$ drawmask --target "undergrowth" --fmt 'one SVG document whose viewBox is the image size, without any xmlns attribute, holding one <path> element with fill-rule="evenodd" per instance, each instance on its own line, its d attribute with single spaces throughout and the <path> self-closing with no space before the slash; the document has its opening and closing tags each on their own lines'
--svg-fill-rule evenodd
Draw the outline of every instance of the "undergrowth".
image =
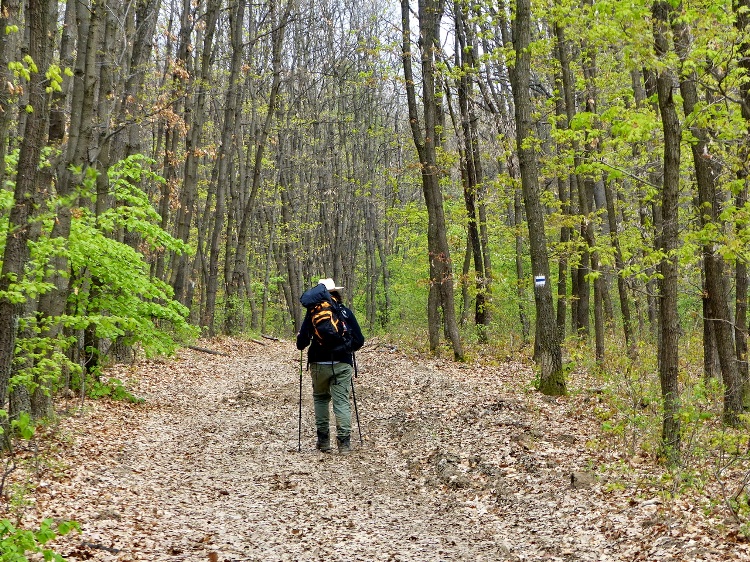
<svg viewBox="0 0 750 562">
<path fill-rule="evenodd" d="M 681 497 L 689 497 L 701 503 L 708 514 L 720 514 L 732 521 L 740 534 L 750 539 L 750 440 L 748 418 L 744 417 L 739 427 L 728 427 L 722 420 L 724 388 L 720 380 L 703 376 L 702 346 L 692 340 L 681 347 L 680 384 L 680 423 L 681 433 L 680 464 L 672 467 L 666 465 L 659 454 L 663 417 L 656 348 L 649 344 L 642 344 L 634 358 L 621 354 L 609 353 L 601 364 L 596 364 L 588 347 L 576 341 L 569 342 L 566 350 L 577 372 L 593 385 L 598 396 L 593 412 L 600 422 L 601 435 L 590 442 L 592 448 L 612 453 L 611 457 L 619 459 L 601 468 L 612 477 L 606 486 L 612 490 L 629 488 L 637 496 L 641 491 L 656 492 L 666 501 Z M 606 349 L 618 349 L 613 343 Z"/>
<path fill-rule="evenodd" d="M 29 415 L 24 413 L 8 423 L 7 412 L 0 411 L 0 416 L 4 421 L 0 426 L 0 434 L 4 447 L 0 452 L 0 458 L 3 462 L 3 471 L 0 480 L 0 562 L 28 562 L 29 556 L 40 555 L 46 561 L 64 561 L 62 556 L 46 546 L 49 542 L 74 530 L 80 530 L 79 524 L 74 521 L 54 521 L 47 517 L 35 526 L 25 525 L 25 521 L 34 504 L 33 495 L 39 476 L 50 469 L 46 451 L 40 448 L 37 436 L 41 423 L 32 421 Z M 48 445 L 52 440 L 45 437 L 44 442 Z"/>
</svg>

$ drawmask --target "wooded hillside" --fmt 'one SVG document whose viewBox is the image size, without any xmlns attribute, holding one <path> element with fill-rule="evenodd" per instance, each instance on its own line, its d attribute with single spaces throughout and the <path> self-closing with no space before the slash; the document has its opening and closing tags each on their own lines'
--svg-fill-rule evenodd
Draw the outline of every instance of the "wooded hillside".
<svg viewBox="0 0 750 562">
<path fill-rule="evenodd" d="M 750 398 L 747 357 L 750 134 L 750 0 L 574 1 L 401 0 L 329 1 L 154 0 L 0 1 L 0 260 L 0 408 L 13 420 L 48 416 L 55 392 L 102 393 L 101 367 L 108 362 L 170 353 L 200 335 L 267 334 L 289 337 L 299 328 L 303 312 L 297 297 L 324 276 L 340 283 L 366 334 L 408 339 L 417 350 L 464 359 L 529 355 L 538 365 L 537 389 L 550 396 L 572 392 L 566 374 L 579 368 L 600 374 L 613 408 L 601 418 L 606 429 L 673 467 L 682 466 L 700 423 L 727 436 L 726 452 L 747 451 L 743 417 Z M 656 439 L 642 428 L 659 425 Z"/>
</svg>

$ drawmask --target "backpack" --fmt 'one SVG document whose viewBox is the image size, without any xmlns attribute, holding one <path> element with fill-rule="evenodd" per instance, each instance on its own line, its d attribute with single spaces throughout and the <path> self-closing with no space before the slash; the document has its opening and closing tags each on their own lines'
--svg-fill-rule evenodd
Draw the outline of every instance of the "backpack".
<svg viewBox="0 0 750 562">
<path fill-rule="evenodd" d="M 322 283 L 304 292 L 300 299 L 301 304 L 308 310 L 312 322 L 313 338 L 322 348 L 332 353 L 339 351 L 349 351 L 351 344 L 351 335 L 348 331 L 341 307 L 332 297 Z"/>
</svg>

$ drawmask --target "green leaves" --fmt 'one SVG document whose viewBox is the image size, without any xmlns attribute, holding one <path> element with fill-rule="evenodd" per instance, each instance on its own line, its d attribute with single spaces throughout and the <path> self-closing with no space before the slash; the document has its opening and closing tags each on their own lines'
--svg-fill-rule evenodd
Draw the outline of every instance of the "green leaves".
<svg viewBox="0 0 750 562">
<path fill-rule="evenodd" d="M 1 519 L 0 524 L 0 562 L 26 562 L 30 559 L 25 554 L 41 554 L 46 561 L 64 562 L 63 557 L 50 549 L 43 548 L 44 545 L 59 536 L 63 536 L 74 530 L 80 530 L 80 524 L 70 521 L 65 521 L 55 524 L 51 518 L 43 520 L 38 530 L 26 530 L 17 528 L 8 519 Z"/>
<path fill-rule="evenodd" d="M 141 187 L 142 182 L 164 183 L 165 180 L 145 167 L 152 162 L 141 155 L 134 155 L 116 164 L 107 172 L 111 188 L 118 204 L 96 217 L 85 207 L 78 210 L 72 223 L 69 247 L 72 276 L 71 306 L 79 313 L 76 319 L 69 318 L 67 322 L 75 322 L 79 328 L 94 326 L 97 337 L 115 338 L 129 334 L 129 342 L 142 344 L 147 355 L 168 354 L 174 351 L 178 339 L 195 337 L 198 331 L 187 323 L 188 309 L 172 299 L 173 292 L 170 286 L 151 275 L 143 254 L 128 245 L 112 239 L 108 235 L 122 228 L 141 235 L 147 248 L 154 251 L 168 250 L 181 253 L 189 249 L 187 245 L 169 235 L 159 225 L 160 219 Z M 92 193 L 91 178 L 87 178 L 82 186 L 83 193 Z"/>
<path fill-rule="evenodd" d="M 110 188 L 118 203 L 112 208 L 105 211 L 97 218 L 96 226 L 109 234 L 120 228 L 140 234 L 151 249 L 168 250 L 183 253 L 189 251 L 189 246 L 171 236 L 159 226 L 161 218 L 151 204 L 147 195 L 141 188 L 143 181 L 162 185 L 166 180 L 146 167 L 153 162 L 141 154 L 136 154 L 114 165 L 108 172 Z"/>
<path fill-rule="evenodd" d="M 45 75 L 50 85 L 46 87 L 46 93 L 52 93 L 53 91 L 62 92 L 63 74 L 67 76 L 72 76 L 72 73 L 68 67 L 63 71 L 59 65 L 54 64 L 50 66 Z"/>
<path fill-rule="evenodd" d="M 34 436 L 36 429 L 34 424 L 31 419 L 30 415 L 23 411 L 17 418 L 11 422 L 11 426 L 16 433 L 24 440 L 29 440 Z"/>
<path fill-rule="evenodd" d="M 117 204 L 97 217 L 90 210 L 86 200 L 94 198 L 98 173 L 91 167 L 79 175 L 81 182 L 74 197 L 67 199 L 51 199 L 48 203 L 50 211 L 35 219 L 43 234 L 30 244 L 30 258 L 22 275 L 12 279 L 9 288 L 0 296 L 18 304 L 37 299 L 56 288 L 49 280 L 53 274 L 69 277 L 68 313 L 55 318 L 34 316 L 22 317 L 15 353 L 19 367 L 10 381 L 11 388 L 22 385 L 31 390 L 40 387 L 54 389 L 64 368 L 73 376 L 80 374 L 81 366 L 69 358 L 67 352 L 75 340 L 70 331 L 91 330 L 97 337 L 113 339 L 127 335 L 127 344 L 141 344 L 147 356 L 172 353 L 180 341 L 196 337 L 199 331 L 187 323 L 188 309 L 174 301 L 171 286 L 151 276 L 149 266 L 143 253 L 114 239 L 112 235 L 123 230 L 137 233 L 143 241 L 140 248 L 148 252 L 164 251 L 187 252 L 188 246 L 172 237 L 159 226 L 160 219 L 142 187 L 146 183 L 163 183 L 164 179 L 148 170 L 151 161 L 137 154 L 117 164 L 108 171 L 108 179 Z M 71 209 L 71 231 L 68 238 L 50 237 L 58 208 L 82 204 Z M 7 234 L 7 212 L 0 212 L 0 251 L 4 247 Z M 0 211 L 12 205 L 12 192 L 0 189 Z M 57 271 L 60 256 L 66 266 Z M 19 425 L 17 429 L 23 434 L 29 427 Z M 54 331 L 55 326 L 68 329 Z"/>
</svg>

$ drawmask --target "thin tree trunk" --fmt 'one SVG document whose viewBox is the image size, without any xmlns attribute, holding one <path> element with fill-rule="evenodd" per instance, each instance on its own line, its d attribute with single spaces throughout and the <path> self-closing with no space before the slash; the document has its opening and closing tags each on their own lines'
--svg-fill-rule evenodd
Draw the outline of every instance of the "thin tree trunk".
<svg viewBox="0 0 750 562">
<path fill-rule="evenodd" d="M 251 191 L 245 203 L 239 220 L 237 244 L 231 276 L 227 278 L 227 307 L 226 322 L 227 332 L 231 332 L 236 324 L 234 307 L 239 305 L 239 301 L 241 294 L 241 282 L 247 270 L 247 243 L 251 218 L 258 192 L 260 188 L 264 155 L 273 117 L 276 113 L 275 108 L 281 85 L 282 55 L 281 51 L 284 38 L 284 32 L 290 17 L 292 2 L 288 2 L 280 15 L 276 15 L 276 1 L 270 4 L 272 48 L 272 67 L 273 75 L 265 121 L 256 138 L 252 176 Z"/>
<path fill-rule="evenodd" d="M 596 185 L 595 178 L 591 175 L 587 175 L 584 180 L 584 189 L 581 208 L 584 218 L 584 237 L 587 243 L 590 256 L 591 273 L 593 277 L 594 299 L 595 355 L 597 363 L 601 364 L 604 359 L 604 339 L 605 333 L 604 306 L 606 289 L 604 273 L 600 270 L 599 253 L 596 246 L 595 219 L 595 193 Z M 586 110 L 589 114 L 597 115 L 596 60 L 596 53 L 585 44 L 586 53 L 583 66 L 583 73 L 586 83 L 585 97 L 586 101 Z M 584 159 L 588 162 L 595 161 L 599 141 L 598 137 L 586 138 Z M 586 0 L 587 4 L 591 5 L 591 0 Z"/>
<path fill-rule="evenodd" d="M 216 196 L 213 228 L 210 241 L 208 276 L 206 288 L 206 303 L 200 325 L 208 329 L 208 333 L 213 336 L 215 332 L 215 312 L 219 281 L 219 264 L 221 249 L 221 240 L 226 212 L 227 187 L 231 173 L 230 165 L 236 150 L 234 135 L 236 124 L 233 119 L 239 100 L 239 81 L 241 70 L 243 49 L 242 34 L 244 20 L 245 4 L 239 0 L 231 0 L 229 8 L 229 20 L 232 51 L 229 85 L 226 94 L 221 140 L 215 168 L 215 176 Z"/>
<path fill-rule="evenodd" d="M 735 315 L 735 337 L 739 371 L 743 386 L 743 400 L 745 407 L 750 406 L 750 375 L 748 351 L 748 270 L 746 262 L 739 258 L 735 263 L 736 294 Z M 746 142 L 740 149 L 740 162 L 745 162 L 738 172 L 738 178 L 745 183 L 736 198 L 736 207 L 741 210 L 748 202 L 748 194 L 750 178 L 750 141 L 746 137 Z M 736 29 L 747 34 L 750 30 L 750 0 L 737 0 L 732 4 L 736 15 Z M 746 80 L 740 84 L 740 93 L 741 113 L 748 127 L 748 137 L 750 137 L 750 81 Z M 745 77 L 750 76 L 750 39 L 746 39 L 739 47 L 740 54 L 739 65 L 745 72 Z M 737 227 L 741 230 L 747 230 L 749 224 L 745 222 Z"/>
<path fill-rule="evenodd" d="M 703 321 L 713 322 L 718 354 L 725 388 L 724 405 L 724 420 L 731 425 L 737 425 L 743 409 L 742 398 L 743 385 L 737 367 L 737 360 L 731 316 L 727 299 L 728 292 L 725 283 L 725 263 L 714 243 L 703 245 L 703 256 L 707 295 L 712 316 Z M 715 179 L 718 171 L 711 163 L 711 158 L 706 156 L 708 149 L 707 141 L 708 133 L 705 128 L 695 123 L 695 112 L 699 102 L 695 72 L 691 72 L 681 77 L 680 86 L 685 114 L 690 126 L 689 129 L 695 141 L 690 143 L 692 153 L 698 191 L 697 195 L 698 213 L 703 229 L 713 226 L 721 231 L 720 217 L 721 210 L 716 189 Z M 671 27 L 674 34 L 675 48 L 683 65 L 687 61 L 691 40 L 688 27 L 684 23 L 674 22 Z"/>
<path fill-rule="evenodd" d="M 519 315 L 519 320 L 522 332 L 522 345 L 527 346 L 530 340 L 530 322 L 526 307 L 527 297 L 526 287 L 528 282 L 528 278 L 524 272 L 524 240 L 522 235 L 523 221 L 523 212 L 521 199 L 522 195 L 520 189 L 514 189 L 513 200 L 513 220 L 515 247 L 516 291 L 518 301 Z"/>
<path fill-rule="evenodd" d="M 609 225 L 610 239 L 614 250 L 615 264 L 617 275 L 617 284 L 621 310 L 625 343 L 627 351 L 629 357 L 635 358 L 637 351 L 634 338 L 629 298 L 627 290 L 626 281 L 622 273 L 625 266 L 618 233 L 618 224 L 615 203 L 615 197 L 610 183 L 605 181 L 605 193 L 607 209 L 607 217 Z"/>
<path fill-rule="evenodd" d="M 477 62 L 474 56 L 476 46 L 471 29 L 468 14 L 465 7 L 455 2 L 456 24 L 456 64 L 460 69 L 460 77 L 458 81 L 458 98 L 461 121 L 461 129 L 463 144 L 463 175 L 464 199 L 468 221 L 468 238 L 472 252 L 476 276 L 475 323 L 481 341 L 486 341 L 487 337 L 486 329 L 489 324 L 490 318 L 488 307 L 489 274 L 485 269 L 484 253 L 479 230 L 479 220 L 477 206 L 477 194 L 483 181 L 480 150 L 477 129 L 477 117 L 473 106 L 474 76 L 477 70 Z"/>
<path fill-rule="evenodd" d="M 283 170 L 280 175 L 279 187 L 281 202 L 281 237 L 282 241 L 279 245 L 283 247 L 285 260 L 279 271 L 284 273 L 289 282 L 293 294 L 301 294 L 303 286 L 298 257 L 300 253 L 299 243 L 295 241 L 292 233 L 294 228 L 293 219 L 294 202 L 291 195 L 292 183 L 285 179 L 286 174 Z M 289 311 L 295 332 L 299 331 L 302 320 L 300 306 L 290 306 Z M 285 160 L 280 157 L 280 161 Z"/>
<path fill-rule="evenodd" d="M 210 63 L 214 50 L 214 40 L 221 0 L 208 0 L 206 5 L 205 22 L 198 74 L 195 79 L 197 91 L 193 102 L 186 105 L 187 114 L 185 119 L 188 130 L 185 142 L 185 159 L 182 184 L 180 192 L 179 205 L 176 215 L 176 238 L 186 243 L 190 238 L 190 230 L 192 225 L 198 188 L 198 165 L 204 125 L 206 120 L 206 105 L 209 92 Z M 176 300 L 185 305 L 189 304 L 186 296 L 190 282 L 190 256 L 184 253 L 174 257 L 174 263 L 171 282 Z M 186 0 L 186 6 L 190 5 L 191 0 Z"/>
<path fill-rule="evenodd" d="M 649 279 L 646 286 L 649 326 L 651 333 L 658 338 L 659 290 L 654 268 L 648 268 Z M 654 201 L 645 204 L 642 198 L 639 202 L 641 211 L 640 220 L 643 233 L 648 232 L 649 209 L 651 215 L 650 219 L 658 231 L 661 227 L 663 221 L 661 205 Z M 649 99 L 653 100 L 652 105 L 655 113 L 659 114 L 660 108 L 658 99 L 657 76 L 656 72 L 646 68 L 644 72 L 644 89 Z M 648 175 L 651 185 L 657 186 L 664 182 L 657 167 Z M 657 151 L 656 143 L 647 143 L 647 151 Z M 657 242 L 654 247 L 659 247 Z M 663 164 L 658 168 L 663 168 Z"/>
<path fill-rule="evenodd" d="M 571 273 L 572 280 L 571 303 L 571 320 L 573 332 L 580 335 L 587 336 L 590 331 L 589 313 L 590 287 L 588 279 L 590 260 L 589 249 L 592 244 L 589 236 L 590 228 L 586 210 L 588 208 L 585 181 L 576 173 L 582 163 L 579 144 L 575 139 L 572 144 L 574 170 L 569 176 L 571 197 L 569 199 L 569 213 L 574 213 L 573 202 L 573 193 L 577 195 L 577 209 L 585 218 L 580 224 L 580 235 L 586 243 L 586 247 L 581 250 L 579 263 L 572 268 Z M 566 39 L 564 27 L 556 23 L 555 30 L 557 41 L 557 47 L 556 51 L 559 59 L 561 71 L 561 81 L 567 127 L 575 117 L 576 112 L 574 76 L 571 67 L 570 42 Z"/>
<path fill-rule="evenodd" d="M 439 181 L 440 173 L 437 163 L 437 142 L 439 116 L 436 97 L 435 76 L 435 50 L 439 48 L 438 30 L 443 8 L 443 1 L 419 0 L 418 7 L 421 40 L 424 119 L 424 133 L 420 126 L 411 64 L 410 9 L 408 0 L 401 0 L 403 44 L 403 62 L 411 127 L 421 165 L 423 192 L 428 213 L 428 247 L 430 267 L 430 293 L 428 297 L 428 320 L 430 336 L 430 348 L 434 353 L 438 352 L 440 324 L 437 306 L 442 306 L 444 330 L 452 343 L 455 360 L 463 360 L 463 349 L 456 320 L 453 290 L 453 275 L 447 238 L 442 193 Z"/>
<path fill-rule="evenodd" d="M 566 334 L 566 328 L 568 277 L 568 270 L 569 264 L 568 259 L 569 245 L 571 234 L 569 226 L 563 224 L 560 228 L 560 245 L 562 249 L 558 262 L 558 277 L 556 319 L 560 341 L 564 341 Z M 570 216 L 570 192 L 571 180 L 569 174 L 566 178 L 557 178 L 558 194 L 562 215 Z M 556 115 L 558 119 L 558 127 L 567 126 L 566 102 L 563 95 L 556 98 Z M 562 63 L 566 59 L 567 55 L 562 56 L 559 50 L 565 46 L 560 44 L 560 40 L 564 40 L 564 35 L 561 27 L 555 26 L 558 33 L 558 43 L 555 48 L 558 60 Z M 562 73 L 555 75 L 555 82 L 557 91 L 565 93 Z M 558 152 L 562 153 L 563 147 L 558 145 Z"/>
<path fill-rule="evenodd" d="M 5 158 L 9 144 L 9 132 L 14 115 L 14 99 L 16 92 L 5 87 L 0 89 L 0 162 L 5 162 Z M 20 33 L 10 33 L 3 31 L 0 35 L 0 84 L 12 84 L 12 73 L 7 66 L 9 62 L 19 60 L 18 47 Z M 0 5 L 0 30 L 6 30 L 11 26 L 19 24 L 20 0 L 1 0 Z M 0 171 L 0 182 L 5 179 L 5 166 L 1 166 Z"/>
</svg>

